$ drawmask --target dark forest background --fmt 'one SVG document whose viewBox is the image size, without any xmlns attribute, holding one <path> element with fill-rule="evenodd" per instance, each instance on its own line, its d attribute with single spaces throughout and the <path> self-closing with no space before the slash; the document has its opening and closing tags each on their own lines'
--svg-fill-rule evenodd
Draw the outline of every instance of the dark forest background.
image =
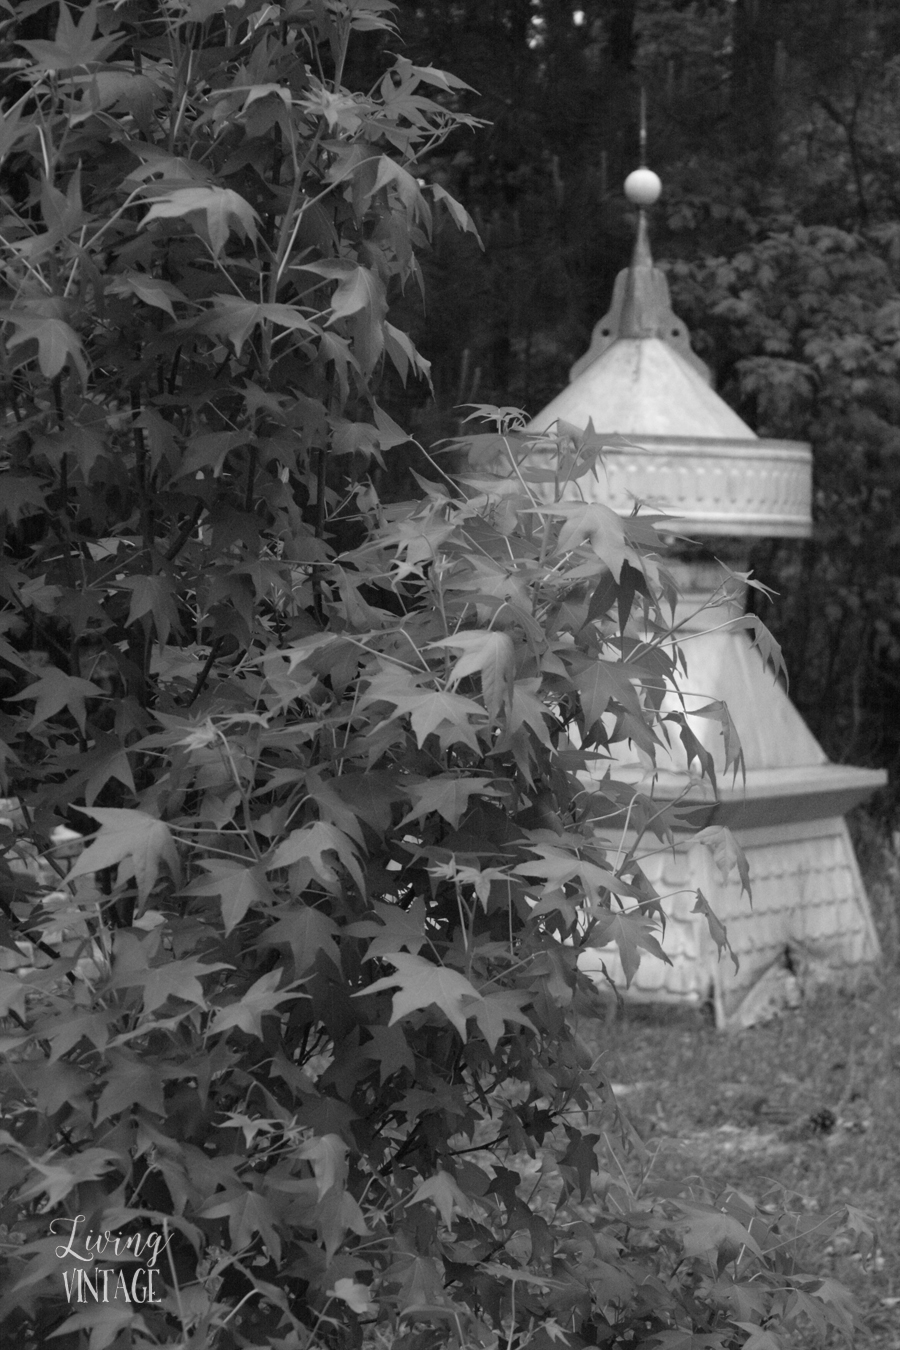
<svg viewBox="0 0 900 1350">
<path fill-rule="evenodd" d="M 786 649 L 793 698 L 833 759 L 900 769 L 900 530 L 897 523 L 900 407 L 900 8 L 887 0 L 400 0 L 399 27 L 411 58 L 455 71 L 474 87 L 467 109 L 489 123 L 479 134 L 459 133 L 429 168 L 474 214 L 485 248 L 446 225 L 427 264 L 427 311 L 410 294 L 404 316 L 433 366 L 435 401 L 413 387 L 396 411 L 426 444 L 457 430 L 459 405 L 473 401 L 520 405 L 533 414 L 566 382 L 568 367 L 582 353 L 632 245 L 633 219 L 620 184 L 638 161 L 640 90 L 647 91 L 648 161 L 664 180 L 664 196 L 651 217 L 654 258 L 668 271 L 676 310 L 690 326 L 695 347 L 714 370 L 718 391 L 763 435 L 811 441 L 815 457 L 815 534 L 809 542 L 761 541 L 751 559 L 757 575 L 780 593 L 764 614 Z M 896 787 L 874 809 L 888 813 Z"/>
</svg>

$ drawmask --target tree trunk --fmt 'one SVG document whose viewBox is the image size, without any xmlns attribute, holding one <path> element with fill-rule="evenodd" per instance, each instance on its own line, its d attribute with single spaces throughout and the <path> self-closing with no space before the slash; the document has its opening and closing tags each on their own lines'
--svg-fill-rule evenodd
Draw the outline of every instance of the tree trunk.
<svg viewBox="0 0 900 1350">
<path fill-rule="evenodd" d="M 735 0 L 733 14 L 732 99 L 733 123 L 737 154 L 751 156 L 755 167 L 763 171 L 773 159 L 776 147 L 779 121 L 778 71 L 781 29 L 790 0 Z"/>
</svg>

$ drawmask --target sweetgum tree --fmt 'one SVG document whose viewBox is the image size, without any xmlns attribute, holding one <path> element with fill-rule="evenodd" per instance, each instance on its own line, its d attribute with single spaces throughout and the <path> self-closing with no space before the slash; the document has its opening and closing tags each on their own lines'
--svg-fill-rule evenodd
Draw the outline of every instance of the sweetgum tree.
<svg viewBox="0 0 900 1350">
<path fill-rule="evenodd" d="M 648 753 L 675 734 L 706 773 L 713 763 L 665 692 L 675 668 L 673 601 L 653 520 L 565 499 L 565 486 L 597 458 L 595 438 L 561 436 L 553 470 L 536 469 L 515 413 L 497 411 L 495 432 L 471 441 L 475 465 L 501 464 L 460 489 L 436 467 L 416 502 L 382 505 L 367 470 L 407 437 L 375 401 L 381 375 L 427 376 L 427 364 L 389 316 L 393 296 L 415 281 L 435 208 L 469 228 L 466 212 L 428 179 L 427 154 L 469 119 L 458 79 L 394 56 L 366 92 L 344 87 L 349 43 L 392 29 L 387 0 L 92 4 L 22 6 L 3 29 L 10 94 L 0 131 L 7 199 L 3 208 L 3 728 L 9 823 L 3 830 L 0 1008 L 4 1065 L 0 1162 L 0 1326 L 6 1343 L 71 1347 L 209 1347 L 631 1345 L 773 1348 L 798 1320 L 849 1327 L 842 1291 L 796 1264 L 799 1221 L 732 1193 L 652 1189 L 612 1142 L 627 1129 L 576 1031 L 596 997 L 576 971 L 580 943 L 616 942 L 628 973 L 646 948 L 658 953 L 659 903 L 640 870 L 641 837 L 671 838 L 678 807 L 640 796 L 608 771 L 628 741 Z M 65 1240 L 90 1234 L 112 1296 L 72 1299 Z M 114 1241 L 137 1237 L 154 1251 L 154 1300 L 132 1301 L 134 1253 Z M 88 839 L 67 860 L 55 839 L 63 820 Z M 735 851 L 712 835 L 723 868 Z"/>
</svg>

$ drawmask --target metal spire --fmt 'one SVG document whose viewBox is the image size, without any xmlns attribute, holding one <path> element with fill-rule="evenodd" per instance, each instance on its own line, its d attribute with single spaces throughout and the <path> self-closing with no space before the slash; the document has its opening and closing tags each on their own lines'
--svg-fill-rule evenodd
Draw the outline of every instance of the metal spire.
<svg viewBox="0 0 900 1350">
<path fill-rule="evenodd" d="M 672 347 L 709 382 L 710 374 L 705 364 L 693 352 L 686 327 L 673 312 L 665 274 L 654 266 L 650 245 L 647 211 L 657 202 L 662 192 L 662 181 L 646 164 L 647 136 L 646 94 L 642 87 L 640 97 L 639 132 L 640 166 L 629 174 L 625 181 L 624 190 L 627 200 L 638 209 L 636 235 L 630 266 L 618 274 L 609 311 L 594 328 L 590 349 L 572 368 L 569 378 L 573 380 L 615 342 L 621 339 L 660 339 Z"/>
</svg>

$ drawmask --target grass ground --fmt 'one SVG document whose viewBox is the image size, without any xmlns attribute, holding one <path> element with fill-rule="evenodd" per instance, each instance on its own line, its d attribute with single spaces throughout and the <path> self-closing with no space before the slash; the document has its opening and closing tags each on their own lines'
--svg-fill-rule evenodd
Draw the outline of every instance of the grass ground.
<svg viewBox="0 0 900 1350">
<path fill-rule="evenodd" d="M 879 1244 L 867 1260 L 835 1241 L 826 1248 L 827 1272 L 850 1287 L 864 1310 L 865 1328 L 853 1341 L 853 1350 L 900 1350 L 900 971 L 894 966 L 857 994 L 826 993 L 769 1023 L 727 1036 L 717 1032 L 704 1014 L 630 1008 L 612 1018 L 595 1040 L 604 1068 L 618 1088 L 619 1098 L 650 1152 L 655 1173 L 674 1180 L 700 1174 L 713 1189 L 730 1184 L 757 1197 L 779 1185 L 796 1193 L 796 1208 L 826 1216 L 848 1202 L 867 1212 L 879 1226 Z M 828 1345 L 846 1346 L 839 1338 Z"/>
</svg>

